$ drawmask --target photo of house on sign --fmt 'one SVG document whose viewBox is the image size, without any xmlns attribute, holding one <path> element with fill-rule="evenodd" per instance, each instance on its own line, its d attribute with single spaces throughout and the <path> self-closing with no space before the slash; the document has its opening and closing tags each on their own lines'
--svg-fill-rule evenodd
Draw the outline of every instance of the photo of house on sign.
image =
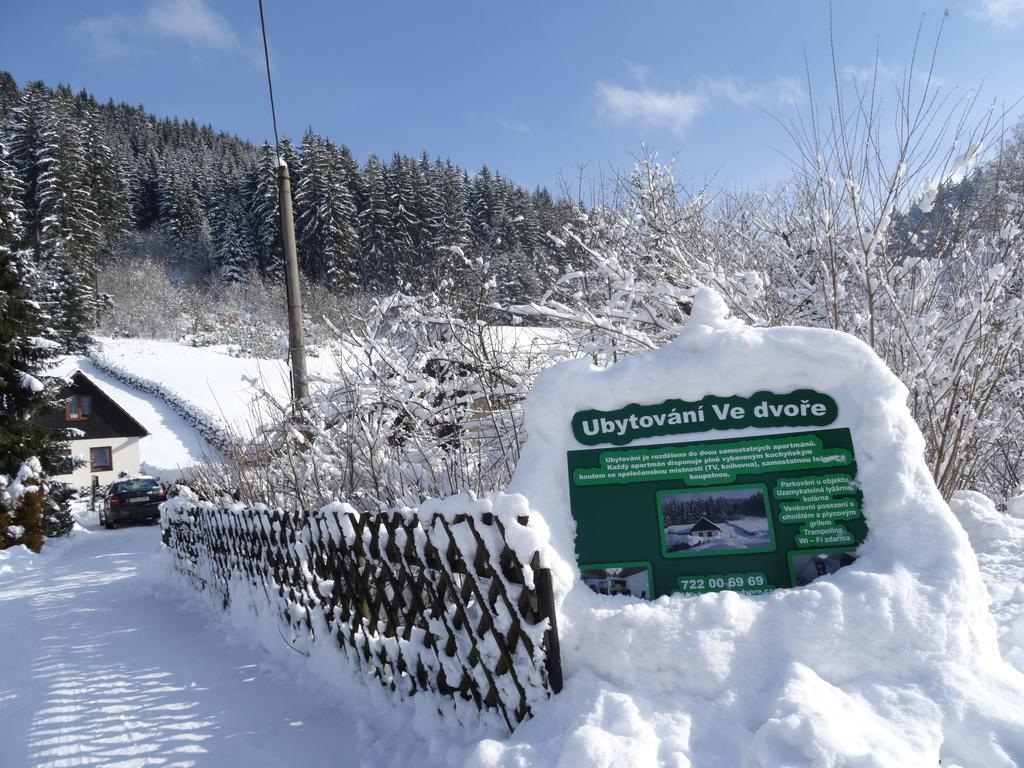
<svg viewBox="0 0 1024 768">
<path fill-rule="evenodd" d="M 847 551 L 839 552 L 820 552 L 792 555 L 792 566 L 795 586 L 805 586 L 820 577 L 834 573 L 841 568 L 854 562 L 857 557 L 855 553 Z"/>
<path fill-rule="evenodd" d="M 664 554 L 670 557 L 712 554 L 744 553 L 774 549 L 765 485 L 746 486 L 712 489 L 663 491 L 657 495 L 662 524 Z"/>
<path fill-rule="evenodd" d="M 600 594 L 609 595 L 630 595 L 646 599 L 651 596 L 650 579 L 650 569 L 647 564 L 616 567 L 582 566 L 581 571 L 582 578 L 589 588 Z"/>
</svg>

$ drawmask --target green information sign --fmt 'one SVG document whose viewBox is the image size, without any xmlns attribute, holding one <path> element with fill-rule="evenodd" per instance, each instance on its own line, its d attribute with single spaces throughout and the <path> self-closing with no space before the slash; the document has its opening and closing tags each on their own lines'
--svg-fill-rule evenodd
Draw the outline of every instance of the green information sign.
<svg viewBox="0 0 1024 768">
<path fill-rule="evenodd" d="M 826 429 L 814 431 L 636 447 L 621 447 L 570 451 L 568 457 L 571 509 L 577 524 L 576 552 L 584 581 L 594 590 L 606 594 L 630 594 L 646 598 L 677 592 L 696 594 L 727 589 L 750 594 L 806 584 L 855 560 L 855 550 L 866 536 L 851 436 L 848 429 Z M 830 397 L 802 390 L 798 396 L 819 404 Z M 789 397 L 760 393 L 750 401 L 776 399 Z"/>
</svg>

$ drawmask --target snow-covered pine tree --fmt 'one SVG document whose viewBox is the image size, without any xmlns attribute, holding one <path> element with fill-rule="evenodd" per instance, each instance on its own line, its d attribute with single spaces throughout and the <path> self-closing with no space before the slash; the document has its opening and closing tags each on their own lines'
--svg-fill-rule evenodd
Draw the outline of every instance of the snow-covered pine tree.
<svg viewBox="0 0 1024 768">
<path fill-rule="evenodd" d="M 359 239 L 356 223 L 356 212 L 338 150 L 333 143 L 308 130 L 302 144 L 304 171 L 299 184 L 295 188 L 295 213 L 298 232 L 298 248 L 304 269 L 308 277 L 325 285 L 337 293 L 349 292 L 357 285 L 358 275 Z"/>
<path fill-rule="evenodd" d="M 249 227 L 249 221 L 241 189 L 242 181 L 232 176 L 230 170 L 225 167 L 222 172 L 214 194 L 210 217 L 211 236 L 219 277 L 227 283 L 235 283 L 244 279 L 255 266 L 253 239 Z"/>
<path fill-rule="evenodd" d="M 473 180 L 469 192 L 469 216 L 472 239 L 477 242 L 487 243 L 491 241 L 493 236 L 493 219 L 494 198 L 493 181 L 492 174 L 485 164 Z"/>
<path fill-rule="evenodd" d="M 531 203 L 535 218 L 537 234 L 537 271 L 544 285 L 551 285 L 557 277 L 564 274 L 567 264 L 565 260 L 565 249 L 557 246 L 555 238 L 563 223 L 571 216 L 571 206 L 564 202 L 556 203 L 546 188 L 537 188 L 531 195 Z"/>
<path fill-rule="evenodd" d="M 537 252 L 538 240 L 537 221 L 526 191 L 499 178 L 501 202 L 498 206 L 502 217 L 498 227 L 501 233 L 501 245 L 496 254 L 500 264 L 496 269 L 498 284 L 498 294 L 502 299 L 512 301 L 524 301 L 540 294 L 542 284 L 538 275 L 538 259 Z"/>
<path fill-rule="evenodd" d="M 447 300 L 452 300 L 463 291 L 464 285 L 461 276 L 468 268 L 470 262 L 467 254 L 470 244 L 470 230 L 467 206 L 467 181 L 464 174 L 449 161 L 439 164 L 435 171 L 435 182 L 438 187 L 440 215 L 439 229 L 437 233 L 432 268 L 434 276 L 432 288 Z"/>
<path fill-rule="evenodd" d="M 389 238 L 390 218 L 387 183 L 384 168 L 380 160 L 375 154 L 370 154 L 364 167 L 363 178 L 366 191 L 366 205 L 359 214 L 360 236 L 363 257 L 362 263 L 361 286 L 368 292 L 387 292 L 397 287 L 397 274 L 394 268 L 393 252 Z"/>
<path fill-rule="evenodd" d="M 83 351 L 90 341 L 96 318 L 96 261 L 100 244 L 99 218 L 88 185 L 81 129 L 73 110 L 70 93 L 59 87 L 51 96 L 43 111 L 45 121 L 36 158 L 39 174 L 35 185 L 37 225 L 35 261 L 43 273 L 44 281 L 58 288 L 39 295 L 43 301 L 50 301 L 51 323 L 63 348 L 72 352 Z"/>
<path fill-rule="evenodd" d="M 353 157 L 351 151 L 345 144 L 338 146 L 338 155 L 340 166 L 346 179 L 349 192 L 357 213 L 363 209 L 366 197 L 366 190 L 358 164 Z"/>
<path fill-rule="evenodd" d="M 407 284 L 411 285 L 417 274 L 418 260 L 417 245 L 421 223 L 417 217 L 416 198 L 414 183 L 415 161 L 395 153 L 386 175 L 388 191 L 390 217 L 388 235 L 400 288 L 404 290 Z"/>
<path fill-rule="evenodd" d="M 101 245 L 109 250 L 118 239 L 130 230 L 132 223 L 129 197 L 124 183 L 127 173 L 120 165 L 102 133 L 99 113 L 92 99 L 82 92 L 76 99 L 83 149 L 84 179 L 96 212 Z"/>
<path fill-rule="evenodd" d="M 283 281 L 284 267 L 284 260 L 281 242 L 277 158 L 274 150 L 268 143 L 264 143 L 261 147 L 255 164 L 248 173 L 246 191 L 248 198 L 248 211 L 251 229 L 257 253 L 257 261 L 261 274 L 268 280 L 275 282 Z"/>
<path fill-rule="evenodd" d="M 147 146 L 141 154 L 137 156 L 129 180 L 132 211 L 136 227 L 141 230 L 147 230 L 157 225 L 161 215 L 161 173 L 162 167 L 157 150 L 152 146 Z"/>
<path fill-rule="evenodd" d="M 204 263 L 210 254 L 209 225 L 206 218 L 198 180 L 199 170 L 194 162 L 184 163 L 177 157 L 163 156 L 159 168 L 159 197 L 161 229 L 166 233 L 185 257 L 195 262 Z"/>
<path fill-rule="evenodd" d="M 448 160 L 439 173 L 440 199 L 442 214 L 442 226 L 438 239 L 443 246 L 464 249 L 469 245 L 471 233 L 468 212 L 468 179 Z"/>
<path fill-rule="evenodd" d="M 37 456 L 48 471 L 55 471 L 64 467 L 67 444 L 57 432 L 40 428 L 28 419 L 32 414 L 52 404 L 42 373 L 56 353 L 55 344 L 44 337 L 44 319 L 37 304 L 30 297 L 37 276 L 31 265 L 29 251 L 21 246 L 24 235 L 23 220 L 24 212 L 20 199 L 22 191 L 5 146 L 0 142 L 0 474 L 13 474 L 27 457 Z"/>
<path fill-rule="evenodd" d="M 351 190 L 352 186 L 344 156 L 329 139 L 326 143 L 326 152 L 329 160 L 328 193 L 331 226 L 325 233 L 325 241 L 322 245 L 326 269 L 325 283 L 337 293 L 350 293 L 358 287 L 360 248 L 357 210 Z"/>
<path fill-rule="evenodd" d="M 20 97 L 16 83 L 10 73 L 4 71 L 0 71 L 0 125 L 4 125 L 8 123 L 13 110 L 19 103 Z"/>
<path fill-rule="evenodd" d="M 38 247 L 38 239 L 40 227 L 37 187 L 42 168 L 40 162 L 43 141 L 42 136 L 47 118 L 45 114 L 50 96 L 42 82 L 32 82 L 26 86 L 11 111 L 12 117 L 10 127 L 10 160 L 16 169 L 20 181 L 25 232 L 25 243 L 34 249 Z"/>
</svg>

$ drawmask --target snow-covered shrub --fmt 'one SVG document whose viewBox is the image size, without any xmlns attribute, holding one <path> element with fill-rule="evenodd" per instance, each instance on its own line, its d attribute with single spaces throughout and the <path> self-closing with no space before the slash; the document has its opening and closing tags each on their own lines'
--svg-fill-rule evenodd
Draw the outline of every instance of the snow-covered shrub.
<svg viewBox="0 0 1024 768">
<path fill-rule="evenodd" d="M 347 329 L 338 330 L 338 382 L 315 385 L 302 413 L 296 419 L 288 406 L 267 395 L 258 402 L 263 415 L 248 432 L 237 434 L 221 452 L 230 459 L 226 464 L 206 465 L 194 483 L 209 494 L 216 490 L 239 489 L 244 500 L 307 508 L 339 497 L 372 509 L 399 504 L 414 505 L 428 496 L 445 496 L 467 491 L 481 493 L 503 486 L 514 470 L 523 438 L 521 403 L 536 373 L 567 354 L 563 335 L 554 329 L 501 327 L 463 320 L 433 297 L 422 299 L 397 294 L 375 302 L 362 319 L 351 319 Z"/>
<path fill-rule="evenodd" d="M 78 497 L 78 489 L 67 483 L 49 482 L 45 485 L 46 491 L 42 519 L 43 535 L 47 538 L 51 538 L 68 535 L 73 528 L 75 522 L 71 507 L 71 502 Z"/>
<path fill-rule="evenodd" d="M 0 477 L 0 550 L 21 544 L 36 552 L 41 549 L 43 542 L 43 513 L 45 501 L 45 489 L 42 484 L 41 476 L 42 468 L 37 458 L 31 458 L 23 464 L 14 478 Z"/>
<path fill-rule="evenodd" d="M 193 310 L 191 326 L 184 336 L 185 340 L 196 346 L 219 344 L 231 345 L 238 355 L 270 359 L 283 357 L 282 336 L 287 325 L 283 286 L 267 284 L 254 269 L 237 281 L 213 285 L 205 294 L 206 301 Z"/>
<path fill-rule="evenodd" d="M 833 115 L 808 115 L 793 131 L 798 158 L 791 181 L 771 191 L 714 198 L 706 188 L 689 193 L 675 181 L 672 166 L 647 155 L 608 197 L 614 201 L 582 214 L 557 235 L 572 265 L 539 302 L 512 308 L 521 314 L 584 330 L 595 364 L 609 364 L 622 355 L 659 347 L 679 334 L 695 286 L 708 285 L 723 296 L 736 316 L 756 325 L 811 325 L 842 330 L 865 340 L 910 389 L 910 407 L 927 439 L 927 458 L 941 491 L 948 496 L 958 488 L 977 487 L 999 498 L 1019 491 L 1024 480 L 1024 309 L 1024 196 L 1004 191 L 1024 185 L 1024 170 L 1006 158 L 1020 155 L 1021 138 L 984 163 L 983 146 L 997 139 L 990 112 L 972 121 L 970 99 L 950 103 L 920 78 L 908 77 L 896 94 L 896 134 L 885 137 L 875 90 L 858 87 L 850 99 L 838 86 Z M 971 202 L 941 192 L 959 184 L 973 184 Z"/>
<path fill-rule="evenodd" d="M 548 235 L 565 251 L 566 272 L 557 278 L 538 302 L 510 307 L 511 311 L 532 321 L 541 319 L 557 326 L 582 329 L 584 348 L 597 364 L 608 365 L 625 355 L 661 347 L 675 339 L 686 320 L 695 286 L 714 271 L 705 223 L 707 199 L 703 189 L 689 196 L 676 184 L 671 163 L 664 165 L 649 154 L 635 167 L 628 178 L 619 180 L 614 194 L 615 205 L 579 211 L 575 221 Z"/>
<path fill-rule="evenodd" d="M 178 290 L 169 277 L 167 265 L 147 257 L 139 258 L 120 256 L 109 260 L 98 269 L 97 282 L 101 297 L 98 315 L 98 330 L 105 335 L 116 337 L 130 337 L 165 338 L 174 336 L 181 314 L 180 306 L 173 298 Z"/>
</svg>

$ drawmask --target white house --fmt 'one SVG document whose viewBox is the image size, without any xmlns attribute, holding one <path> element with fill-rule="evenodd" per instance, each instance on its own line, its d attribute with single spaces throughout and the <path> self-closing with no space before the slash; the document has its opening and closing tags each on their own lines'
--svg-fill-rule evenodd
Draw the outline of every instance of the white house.
<svg viewBox="0 0 1024 768">
<path fill-rule="evenodd" d="M 59 396 L 66 401 L 62 410 L 40 416 L 37 420 L 42 426 L 68 430 L 73 436 L 70 442 L 70 452 L 73 457 L 83 460 L 84 464 L 69 474 L 53 476 L 53 480 L 70 483 L 79 486 L 91 486 L 93 476 L 103 485 L 110 484 L 121 472 L 139 474 L 139 440 L 149 434 L 140 423 L 105 393 L 81 371 L 76 371 Z"/>
<path fill-rule="evenodd" d="M 719 538 L 725 535 L 721 527 L 709 520 L 705 517 L 701 517 L 689 530 L 689 535 L 702 539 Z"/>
<path fill-rule="evenodd" d="M 612 595 L 627 594 L 644 598 L 649 598 L 649 582 L 648 569 L 644 567 L 625 567 L 602 570 L 584 571 L 584 581 L 591 589 L 600 594 Z"/>
</svg>

